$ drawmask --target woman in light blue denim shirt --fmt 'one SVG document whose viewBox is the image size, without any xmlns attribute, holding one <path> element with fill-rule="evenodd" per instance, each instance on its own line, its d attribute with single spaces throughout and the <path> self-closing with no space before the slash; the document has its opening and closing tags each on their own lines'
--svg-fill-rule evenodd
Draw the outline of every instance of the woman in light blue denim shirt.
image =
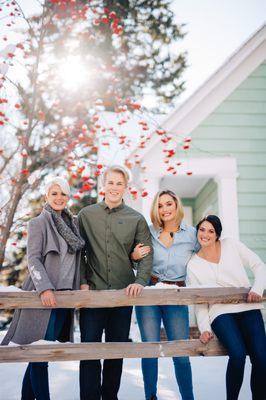
<svg viewBox="0 0 266 400">
<path fill-rule="evenodd" d="M 185 286 L 186 270 L 188 262 L 191 256 L 198 248 L 195 229 L 182 222 L 184 214 L 182 204 L 179 198 L 171 190 L 164 190 L 157 193 L 154 199 L 151 210 L 151 219 L 153 224 L 150 228 L 152 237 L 153 249 L 153 266 L 151 280 L 151 285 L 162 282 L 179 286 Z M 160 306 L 140 306 L 136 307 L 136 315 L 142 339 L 145 342 L 160 341 L 160 329 L 162 320 L 168 340 L 188 339 L 189 335 L 189 328 L 188 307 L 184 305 L 162 305 Z M 182 398 L 182 400 L 193 400 L 192 376 L 190 362 L 188 357 L 173 357 L 174 366 L 176 378 Z M 148 359 L 142 358 L 142 369 L 144 384 L 145 396 L 146 400 L 157 400 L 158 363 L 158 358 L 150 358 Z M 139 244 L 134 250 L 131 257 L 136 261 L 147 254 L 150 249 L 146 246 Z"/>
</svg>

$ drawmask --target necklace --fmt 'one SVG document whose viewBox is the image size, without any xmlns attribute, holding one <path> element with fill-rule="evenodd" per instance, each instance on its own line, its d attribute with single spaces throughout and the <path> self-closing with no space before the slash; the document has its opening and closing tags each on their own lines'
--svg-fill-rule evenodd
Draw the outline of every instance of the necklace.
<svg viewBox="0 0 266 400">
<path fill-rule="evenodd" d="M 171 238 L 173 238 L 175 233 L 179 232 L 181 229 L 179 225 L 178 228 L 175 230 L 168 231 L 164 229 L 164 232 L 169 233 Z"/>
</svg>

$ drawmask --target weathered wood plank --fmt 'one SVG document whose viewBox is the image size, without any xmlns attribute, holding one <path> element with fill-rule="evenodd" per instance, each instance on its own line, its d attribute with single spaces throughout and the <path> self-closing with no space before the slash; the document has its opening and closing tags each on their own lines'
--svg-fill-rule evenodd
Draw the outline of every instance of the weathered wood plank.
<svg viewBox="0 0 266 400">
<path fill-rule="evenodd" d="M 83 308 L 112 307 L 134 305 L 149 305 L 198 304 L 207 303 L 211 304 L 230 303 L 236 304 L 246 302 L 246 297 L 248 292 L 248 288 L 223 288 L 219 287 L 213 288 L 181 288 L 177 287 L 173 289 L 145 289 L 139 297 L 132 298 L 127 296 L 124 290 L 104 290 L 98 291 L 94 290 L 88 291 L 73 291 L 55 292 L 57 304 L 56 308 Z M 37 293 L 24 291 L 20 292 L 5 292 L 0 292 L 0 309 L 37 308 L 44 308 Z M 264 293 L 264 300 L 266 300 L 266 290 Z"/>
<path fill-rule="evenodd" d="M 0 346 L 0 362 L 5 363 L 17 362 L 62 361 L 107 359 L 130 358 L 145 358 L 162 357 L 185 356 L 218 356 L 227 354 L 225 350 L 216 339 L 211 340 L 207 345 L 202 344 L 199 340 L 194 339 L 192 340 L 182 340 L 167 342 L 133 343 L 92 343 L 72 344 L 68 343 L 40 345 L 6 346 Z"/>
</svg>

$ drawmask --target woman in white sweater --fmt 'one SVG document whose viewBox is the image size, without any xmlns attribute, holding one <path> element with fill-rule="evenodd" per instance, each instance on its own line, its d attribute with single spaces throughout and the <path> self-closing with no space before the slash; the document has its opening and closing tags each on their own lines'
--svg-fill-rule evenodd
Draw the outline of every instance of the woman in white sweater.
<svg viewBox="0 0 266 400">
<path fill-rule="evenodd" d="M 249 354 L 252 365 L 251 382 L 252 400 L 266 400 L 266 387 L 265 383 L 266 373 L 266 335 L 261 310 L 263 306 L 261 302 L 264 289 L 266 288 L 266 269 L 264 264 L 257 255 L 250 250 L 242 243 L 229 238 L 221 239 L 222 226 L 219 218 L 214 215 L 209 215 L 197 224 L 197 234 L 201 250 L 191 258 L 188 264 L 188 281 L 190 286 L 196 286 L 203 285 L 225 287 L 250 287 L 250 283 L 244 267 L 250 267 L 254 275 L 254 282 L 248 294 L 247 303 L 239 304 L 216 304 L 212 305 L 204 304 L 195 306 L 196 317 L 201 334 L 200 339 L 203 343 L 208 343 L 213 337 L 213 331 L 228 352 L 229 358 L 226 375 L 227 400 L 237 400 L 243 379 L 246 355 Z"/>
</svg>

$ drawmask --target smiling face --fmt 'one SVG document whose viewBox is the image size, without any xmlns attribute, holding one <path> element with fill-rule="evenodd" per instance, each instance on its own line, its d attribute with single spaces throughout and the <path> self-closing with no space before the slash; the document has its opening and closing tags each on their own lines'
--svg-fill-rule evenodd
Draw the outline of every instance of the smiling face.
<svg viewBox="0 0 266 400">
<path fill-rule="evenodd" d="M 107 205 L 111 208 L 119 206 L 121 203 L 125 192 L 127 187 L 125 179 L 122 173 L 113 171 L 109 171 L 106 175 L 104 185 L 105 197 L 105 201 Z"/>
<path fill-rule="evenodd" d="M 47 195 L 46 196 L 46 200 L 49 205 L 56 211 L 59 212 L 63 210 L 66 206 L 67 203 L 69 199 L 68 195 L 65 194 L 62 190 L 60 186 L 56 184 L 55 184 L 50 187 L 50 188 Z"/>
<path fill-rule="evenodd" d="M 213 226 L 210 222 L 206 221 L 203 221 L 199 227 L 197 237 L 198 237 L 198 241 L 201 246 L 206 248 L 207 247 L 212 246 L 216 243 L 217 239 L 217 235 Z"/>
<path fill-rule="evenodd" d="M 177 218 L 177 206 L 173 197 L 168 194 L 164 194 L 159 197 L 158 209 L 159 215 L 159 216 L 162 222 L 164 223 L 172 221 L 175 221 Z"/>
</svg>

